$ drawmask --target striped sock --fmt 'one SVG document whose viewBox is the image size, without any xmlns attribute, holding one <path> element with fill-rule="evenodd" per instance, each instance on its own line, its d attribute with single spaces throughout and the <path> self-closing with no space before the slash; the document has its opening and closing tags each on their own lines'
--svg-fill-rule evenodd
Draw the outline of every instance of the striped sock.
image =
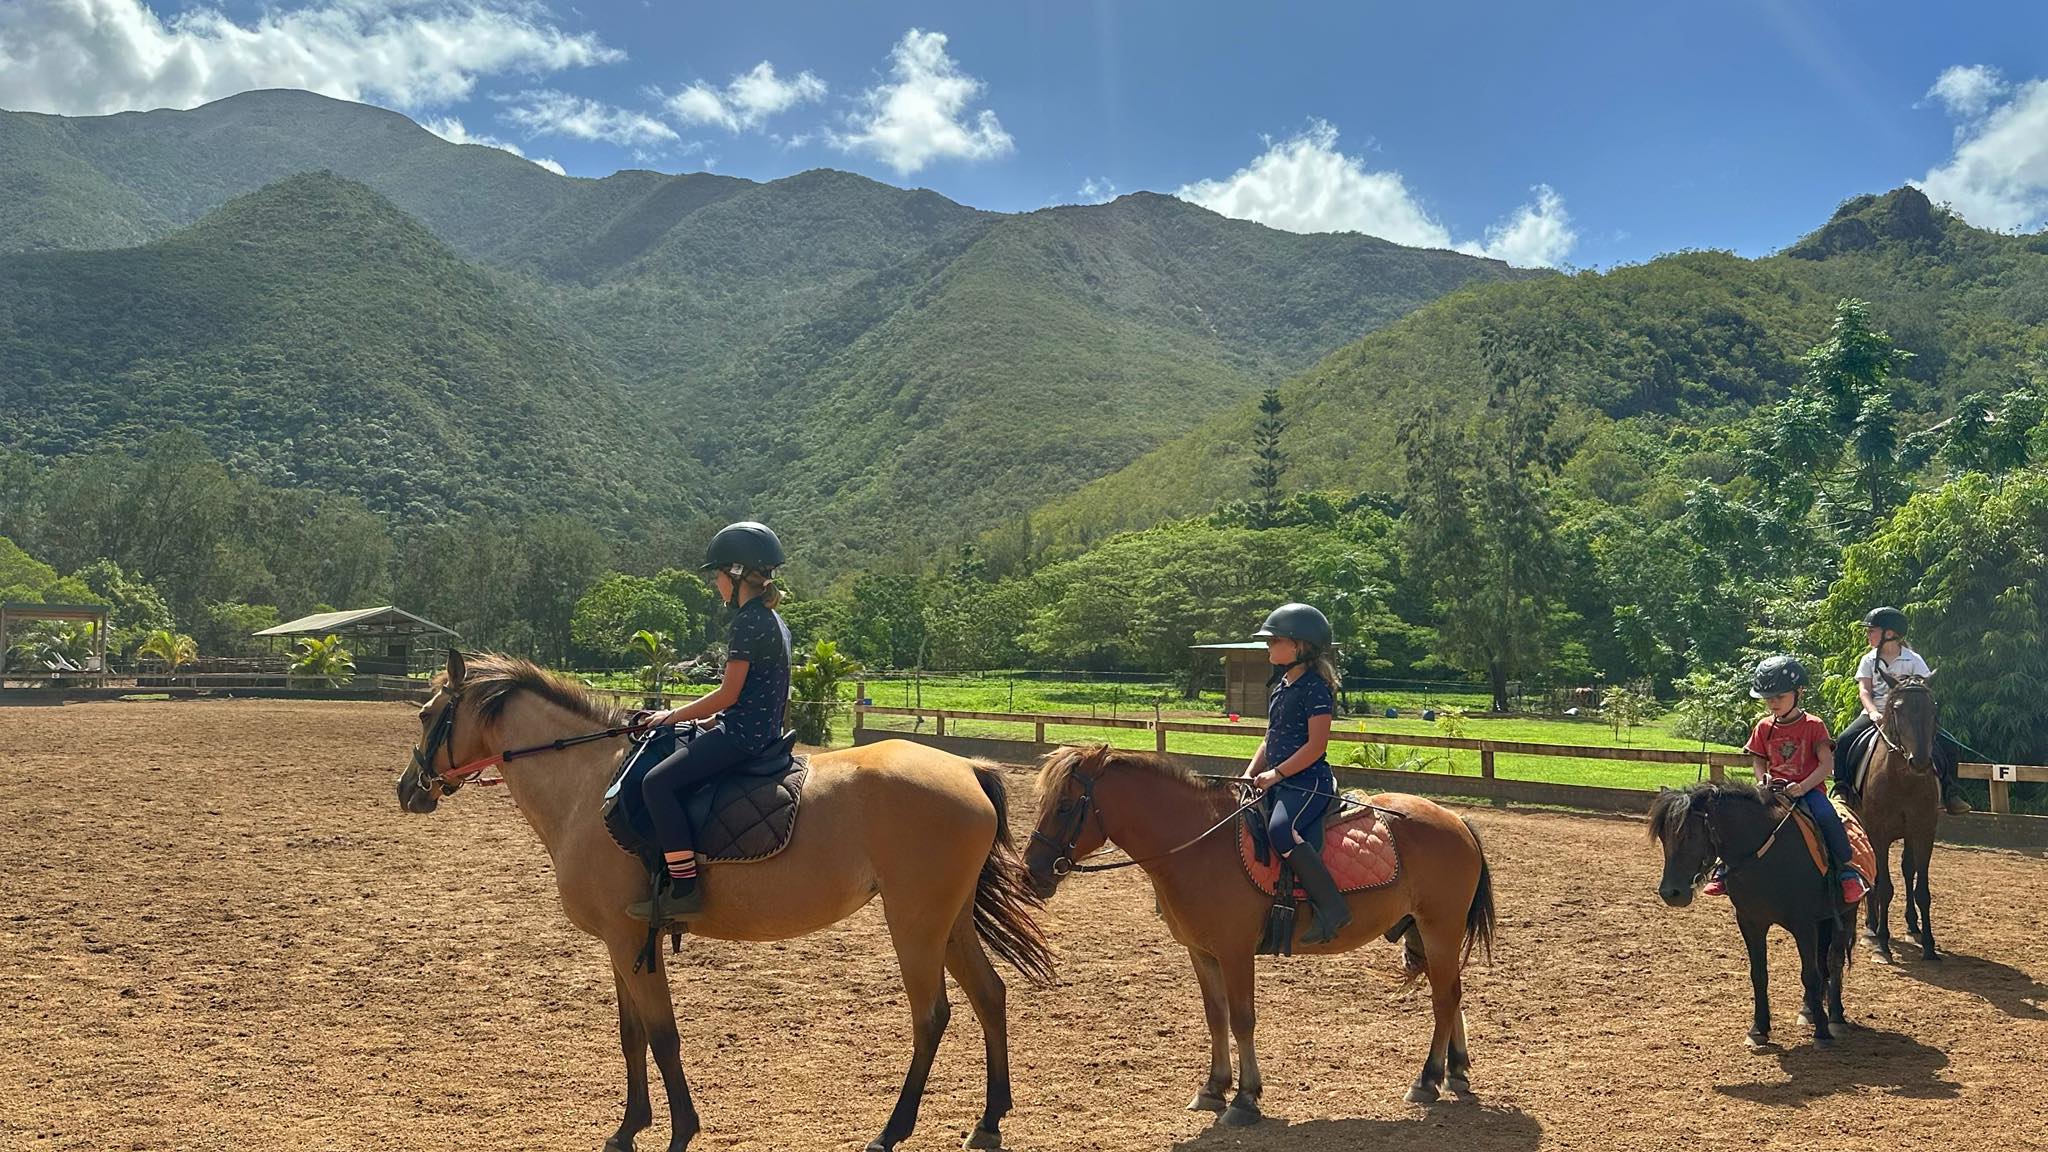
<svg viewBox="0 0 2048 1152">
<path fill-rule="evenodd" d="M 670 857 L 667 861 L 668 874 L 671 881 L 679 883 L 689 881 L 693 882 L 697 878 L 698 870 L 694 854 L 680 859 Z"/>
</svg>

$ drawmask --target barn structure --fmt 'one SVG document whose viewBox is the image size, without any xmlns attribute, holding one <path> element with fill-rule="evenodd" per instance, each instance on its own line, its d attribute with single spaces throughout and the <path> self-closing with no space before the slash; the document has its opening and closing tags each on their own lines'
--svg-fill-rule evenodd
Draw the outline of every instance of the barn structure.
<svg viewBox="0 0 2048 1152">
<path fill-rule="evenodd" d="M 302 637 L 342 636 L 353 656 L 356 673 L 404 677 L 415 667 L 431 668 L 440 666 L 439 647 L 460 638 L 455 631 L 390 605 L 314 614 L 258 631 L 252 635 L 274 642 Z"/>
<path fill-rule="evenodd" d="M 1223 665 L 1225 712 L 1235 715 L 1263 716 L 1267 708 L 1269 692 L 1268 682 L 1273 670 L 1267 658 L 1267 644 L 1263 641 L 1192 645 L 1191 649 L 1196 655 L 1197 682 L 1207 678 L 1207 661 L 1220 655 Z"/>
</svg>

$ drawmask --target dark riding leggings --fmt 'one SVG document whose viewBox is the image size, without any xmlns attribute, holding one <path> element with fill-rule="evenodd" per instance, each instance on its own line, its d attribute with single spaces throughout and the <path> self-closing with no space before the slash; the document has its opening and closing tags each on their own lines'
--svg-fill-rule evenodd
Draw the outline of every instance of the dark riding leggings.
<svg viewBox="0 0 2048 1152">
<path fill-rule="evenodd" d="M 1330 802 L 1329 793 L 1334 792 L 1333 780 L 1310 779 L 1304 785 L 1282 781 L 1265 793 L 1268 836 L 1274 850 L 1282 855 L 1292 852 L 1297 844 L 1296 830 L 1300 830 L 1302 842 L 1317 832 Z"/>
<path fill-rule="evenodd" d="M 743 749 L 721 726 L 703 731 L 648 771 L 642 781 L 642 797 L 654 826 L 659 846 L 664 854 L 694 850 L 694 834 L 685 811 L 684 801 L 692 791 L 724 772 L 752 758 L 756 754 Z"/>
<path fill-rule="evenodd" d="M 1822 836 L 1837 868 L 1848 868 L 1853 860 L 1853 851 L 1844 825 L 1837 811 L 1821 789 L 1816 788 L 1803 794 L 1794 802 L 1804 809 Z"/>
</svg>

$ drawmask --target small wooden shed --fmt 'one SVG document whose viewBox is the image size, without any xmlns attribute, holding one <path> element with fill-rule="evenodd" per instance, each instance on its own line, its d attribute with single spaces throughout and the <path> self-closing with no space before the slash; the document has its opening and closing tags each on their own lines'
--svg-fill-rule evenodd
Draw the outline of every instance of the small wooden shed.
<svg viewBox="0 0 2048 1152">
<path fill-rule="evenodd" d="M 47 674 L 61 679 L 68 673 L 100 683 L 107 672 L 106 659 L 107 635 L 111 609 L 106 605 L 51 604 L 35 602 L 0 602 L 0 685 L 4 685 L 10 641 L 10 623 L 37 620 L 88 623 L 91 629 L 93 650 L 85 668 L 73 668 L 68 665 L 30 669 L 31 674 Z"/>
<path fill-rule="evenodd" d="M 1268 701 L 1267 684 L 1273 670 L 1267 658 L 1267 644 L 1263 641 L 1206 644 L 1190 646 L 1198 661 L 1219 655 L 1223 661 L 1225 711 L 1239 716 L 1264 716 Z"/>
</svg>

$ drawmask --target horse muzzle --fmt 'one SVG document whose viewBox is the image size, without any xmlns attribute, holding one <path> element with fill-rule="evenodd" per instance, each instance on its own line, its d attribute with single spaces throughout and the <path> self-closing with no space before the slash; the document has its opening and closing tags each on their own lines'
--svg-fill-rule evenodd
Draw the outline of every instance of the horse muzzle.
<svg viewBox="0 0 2048 1152">
<path fill-rule="evenodd" d="M 421 784 L 418 772 L 409 769 L 398 779 L 396 789 L 398 802 L 403 811 L 415 814 L 428 814 L 436 810 L 440 800 L 438 788 Z"/>
</svg>

